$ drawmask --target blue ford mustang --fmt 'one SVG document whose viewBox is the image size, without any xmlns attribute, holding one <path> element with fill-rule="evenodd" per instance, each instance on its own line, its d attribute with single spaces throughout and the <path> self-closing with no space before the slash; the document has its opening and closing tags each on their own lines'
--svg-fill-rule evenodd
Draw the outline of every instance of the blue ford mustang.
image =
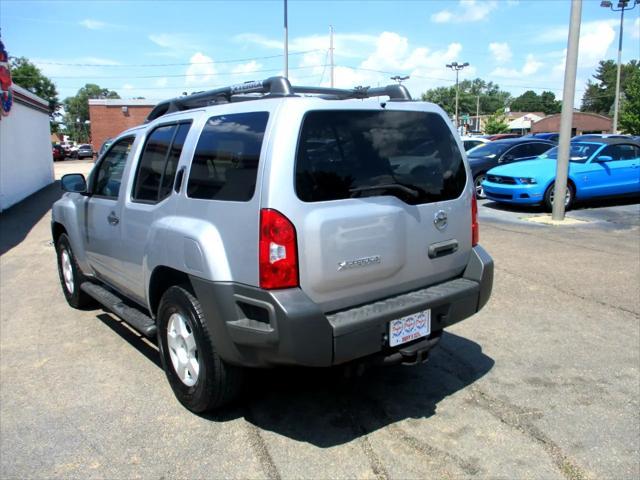
<svg viewBox="0 0 640 480">
<path fill-rule="evenodd" d="M 569 178 L 565 205 L 568 209 L 576 199 L 583 200 L 589 198 L 640 194 L 640 143 L 632 139 L 610 138 L 603 138 L 595 140 L 571 142 L 570 147 Z M 554 147 L 535 159 L 496 167 L 488 171 L 485 180 L 482 184 L 486 197 L 494 201 L 515 204 L 544 204 L 550 211 L 553 203 L 558 147 Z"/>
</svg>

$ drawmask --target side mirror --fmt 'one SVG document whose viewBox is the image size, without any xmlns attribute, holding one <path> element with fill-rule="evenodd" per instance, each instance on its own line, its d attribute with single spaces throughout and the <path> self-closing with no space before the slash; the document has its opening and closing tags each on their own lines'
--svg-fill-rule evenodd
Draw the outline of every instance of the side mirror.
<svg viewBox="0 0 640 480">
<path fill-rule="evenodd" d="M 596 158 L 595 161 L 599 163 L 608 162 L 613 160 L 614 159 L 610 156 L 601 155 Z"/>
<path fill-rule="evenodd" d="M 515 157 L 512 155 L 506 155 L 500 159 L 499 163 L 507 163 L 511 162 L 515 160 Z"/>
<path fill-rule="evenodd" d="M 85 178 L 82 174 L 68 174 L 63 176 L 61 180 L 61 184 L 62 190 L 66 192 L 85 193 L 87 190 L 87 184 Z"/>
</svg>

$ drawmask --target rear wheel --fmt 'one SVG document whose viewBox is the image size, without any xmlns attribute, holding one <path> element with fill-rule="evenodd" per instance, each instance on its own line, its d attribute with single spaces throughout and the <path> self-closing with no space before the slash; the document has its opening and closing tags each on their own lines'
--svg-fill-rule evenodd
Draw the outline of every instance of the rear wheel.
<svg viewBox="0 0 640 480">
<path fill-rule="evenodd" d="M 244 372 L 242 368 L 227 364 L 219 356 L 213 346 L 200 303 L 194 295 L 182 286 L 172 286 L 162 296 L 158 310 L 158 343 L 164 371 L 176 397 L 186 408 L 196 413 L 200 413 L 220 407 L 232 401 L 240 392 Z"/>
<path fill-rule="evenodd" d="M 80 285 L 87 279 L 80 270 L 72 251 L 69 240 L 66 234 L 61 234 L 56 244 L 57 259 L 59 276 L 63 292 L 69 305 L 75 308 L 83 308 L 92 305 L 94 302 L 92 298 L 80 289 Z"/>
<path fill-rule="evenodd" d="M 544 203 L 547 211 L 551 212 L 553 208 L 553 204 L 555 196 L 555 181 L 547 189 L 544 196 Z M 565 210 L 569 210 L 573 203 L 575 196 L 575 189 L 573 185 L 568 181 L 566 190 L 564 206 L 565 206 Z"/>
<path fill-rule="evenodd" d="M 474 184 L 475 188 L 476 198 L 480 199 L 484 199 L 485 197 L 484 189 L 482 185 L 482 183 L 486 178 L 486 174 L 482 173 L 474 177 Z"/>
</svg>

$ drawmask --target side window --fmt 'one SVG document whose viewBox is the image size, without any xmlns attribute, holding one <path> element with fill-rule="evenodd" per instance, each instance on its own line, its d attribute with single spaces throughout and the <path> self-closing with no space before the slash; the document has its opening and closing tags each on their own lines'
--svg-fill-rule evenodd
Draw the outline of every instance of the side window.
<svg viewBox="0 0 640 480">
<path fill-rule="evenodd" d="M 253 197 L 256 181 L 259 157 L 269 112 L 252 112 L 211 117 L 206 123 L 196 147 L 188 181 L 187 192 L 189 197 L 202 199 L 236 201 L 248 201 Z"/>
<path fill-rule="evenodd" d="M 541 143 L 531 143 L 530 146 L 531 152 L 529 156 L 537 156 L 542 154 L 548 150 L 552 147 L 552 145 Z"/>
<path fill-rule="evenodd" d="M 190 124 L 185 123 L 160 126 L 152 131 L 147 139 L 138 165 L 132 193 L 132 200 L 151 202 L 157 202 L 165 198 L 170 194 L 178 162 Z"/>
<path fill-rule="evenodd" d="M 611 156 L 613 161 L 628 160 L 640 157 L 640 149 L 639 149 L 633 145 L 628 145 L 620 144 L 618 145 L 610 145 L 606 147 L 600 152 L 598 156 Z"/>
<path fill-rule="evenodd" d="M 505 157 L 512 157 L 513 159 L 517 159 L 525 157 L 533 156 L 530 149 L 530 144 L 524 144 L 511 148 L 505 155 Z"/>
<path fill-rule="evenodd" d="M 115 143 L 103 157 L 99 165 L 93 190 L 94 195 L 116 199 L 118 197 L 122 176 L 127 158 L 135 137 L 131 136 L 122 139 Z"/>
</svg>

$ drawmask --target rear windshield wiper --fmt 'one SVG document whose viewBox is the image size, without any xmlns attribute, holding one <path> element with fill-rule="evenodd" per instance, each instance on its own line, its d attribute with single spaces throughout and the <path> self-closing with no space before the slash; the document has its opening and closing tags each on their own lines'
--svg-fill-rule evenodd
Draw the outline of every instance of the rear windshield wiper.
<svg viewBox="0 0 640 480">
<path fill-rule="evenodd" d="M 395 190 L 400 191 L 414 198 L 418 198 L 420 196 L 420 192 L 416 188 L 412 188 L 401 184 L 395 183 L 390 183 L 386 184 L 374 185 L 358 187 L 350 188 L 349 191 L 350 193 L 354 193 L 375 190 Z"/>
</svg>

